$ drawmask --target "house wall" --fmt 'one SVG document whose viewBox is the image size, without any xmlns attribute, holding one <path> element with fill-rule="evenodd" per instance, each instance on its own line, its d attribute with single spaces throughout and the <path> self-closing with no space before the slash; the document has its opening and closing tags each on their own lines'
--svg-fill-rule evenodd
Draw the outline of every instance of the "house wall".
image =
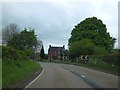
<svg viewBox="0 0 120 90">
<path fill-rule="evenodd" d="M 48 58 L 51 59 L 56 58 L 61 59 L 59 58 L 64 59 L 64 57 L 61 57 L 61 53 L 60 54 L 61 49 L 59 52 L 59 49 L 55 50 L 51 50 L 52 46 L 51 48 L 51 45 L 49 45 L 48 54 Z M 63 46 L 63 50 L 65 47 L 63 44 Z M 62 52 L 63 53 L 65 51 Z M 61 48 L 61 47 L 60 46 L 60 48 Z"/>
<path fill-rule="evenodd" d="M 59 54 L 61 53 L 57 52 L 48 51 L 48 57 L 59 57 L 61 55 Z"/>
</svg>

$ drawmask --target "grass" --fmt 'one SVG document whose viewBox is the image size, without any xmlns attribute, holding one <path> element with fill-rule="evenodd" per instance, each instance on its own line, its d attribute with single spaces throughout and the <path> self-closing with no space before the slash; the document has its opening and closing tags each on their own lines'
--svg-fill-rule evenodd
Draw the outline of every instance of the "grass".
<svg viewBox="0 0 120 90">
<path fill-rule="evenodd" d="M 9 86 L 13 85 L 18 82 L 22 80 L 23 80 L 29 76 L 35 71 L 39 68 L 40 68 L 40 64 L 39 64 L 36 62 L 28 60 L 24 61 L 14 61 L 14 63 L 4 63 L 3 61 L 2 66 L 2 79 L 3 77 L 2 82 L 2 87 L 4 88 L 11 87 Z"/>
<path fill-rule="evenodd" d="M 2 58 L 0 56 L 0 89 L 2 89 Z"/>
<path fill-rule="evenodd" d="M 94 69 L 98 70 L 109 73 L 113 74 L 118 75 L 118 70 L 120 69 L 118 65 L 114 65 L 109 63 L 103 62 L 99 60 L 95 62 L 91 60 L 89 63 L 85 64 L 81 63 L 77 63 L 77 65 L 82 66 L 88 67 Z"/>
</svg>

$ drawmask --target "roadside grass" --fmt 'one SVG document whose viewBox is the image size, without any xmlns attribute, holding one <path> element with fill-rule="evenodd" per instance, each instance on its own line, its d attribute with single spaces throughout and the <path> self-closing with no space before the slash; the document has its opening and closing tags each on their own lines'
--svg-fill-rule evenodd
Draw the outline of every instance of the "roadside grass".
<svg viewBox="0 0 120 90">
<path fill-rule="evenodd" d="M 2 46 L 0 44 L 0 90 L 2 89 Z"/>
<path fill-rule="evenodd" d="M 119 72 L 118 72 L 120 69 L 120 67 L 117 65 L 110 64 L 105 62 L 99 61 L 98 61 L 95 63 L 94 61 L 90 61 L 90 62 L 85 64 L 80 62 L 79 63 L 73 62 L 68 63 L 71 64 L 85 67 L 97 70 L 104 72 L 109 73 L 116 75 L 119 75 Z"/>
<path fill-rule="evenodd" d="M 0 56 L 0 89 L 2 89 L 2 58 Z"/>
<path fill-rule="evenodd" d="M 90 60 L 89 63 L 86 64 L 82 63 L 77 63 L 77 65 L 87 67 L 98 70 L 109 73 L 117 75 L 120 73 L 118 72 L 120 69 L 118 65 L 116 65 L 104 62 L 99 60 L 95 62 L 92 60 Z"/>
<path fill-rule="evenodd" d="M 49 60 L 47 59 L 43 59 L 43 62 L 49 62 Z"/>
<path fill-rule="evenodd" d="M 2 87 L 5 88 L 10 87 L 15 84 L 25 79 L 29 76 L 35 71 L 39 68 L 41 68 L 40 64 L 34 61 L 27 60 L 21 61 L 17 60 L 19 61 L 14 61 L 11 63 L 6 62 L 9 60 L 4 60 L 6 61 L 2 63 Z"/>
</svg>

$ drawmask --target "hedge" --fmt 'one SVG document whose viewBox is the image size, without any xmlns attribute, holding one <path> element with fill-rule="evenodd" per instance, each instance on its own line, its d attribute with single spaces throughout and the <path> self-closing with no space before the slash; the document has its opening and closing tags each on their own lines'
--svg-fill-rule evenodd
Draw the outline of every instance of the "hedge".
<svg viewBox="0 0 120 90">
<path fill-rule="evenodd" d="M 17 60 L 21 61 L 26 60 L 27 60 L 26 55 L 23 51 L 18 50 L 11 47 L 6 46 L 2 46 L 2 57 L 3 59 L 2 60 L 3 62 L 9 59 L 10 60 L 16 61 Z M 10 62 L 10 61 L 9 60 L 9 62 Z"/>
<path fill-rule="evenodd" d="M 119 61 L 120 55 L 120 54 L 117 54 L 113 55 L 110 54 L 106 55 L 93 55 L 92 54 L 91 59 L 96 60 L 101 60 L 105 62 L 118 65 L 118 62 L 120 65 L 120 59 Z"/>
</svg>

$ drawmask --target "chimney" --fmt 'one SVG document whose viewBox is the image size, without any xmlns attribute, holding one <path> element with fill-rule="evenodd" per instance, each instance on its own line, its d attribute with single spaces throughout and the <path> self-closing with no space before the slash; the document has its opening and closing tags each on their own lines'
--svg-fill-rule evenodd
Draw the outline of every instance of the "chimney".
<svg viewBox="0 0 120 90">
<path fill-rule="evenodd" d="M 49 45 L 49 48 L 51 48 L 51 45 Z"/>
<path fill-rule="evenodd" d="M 65 45 L 63 45 L 63 48 L 65 48 Z"/>
</svg>

